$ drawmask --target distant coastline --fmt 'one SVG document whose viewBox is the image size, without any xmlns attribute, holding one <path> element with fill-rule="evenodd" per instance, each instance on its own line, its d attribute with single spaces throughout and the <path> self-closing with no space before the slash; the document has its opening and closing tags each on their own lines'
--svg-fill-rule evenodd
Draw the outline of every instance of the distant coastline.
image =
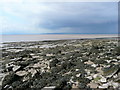
<svg viewBox="0 0 120 90">
<path fill-rule="evenodd" d="M 5 42 L 21 42 L 25 41 L 23 42 L 28 41 L 37 41 L 52 40 L 59 40 L 74 39 L 81 39 L 96 38 L 105 38 L 118 37 L 118 35 L 116 34 L 42 34 L 38 35 L 0 35 L 1 36 L 0 41 L 0 43 Z"/>
</svg>

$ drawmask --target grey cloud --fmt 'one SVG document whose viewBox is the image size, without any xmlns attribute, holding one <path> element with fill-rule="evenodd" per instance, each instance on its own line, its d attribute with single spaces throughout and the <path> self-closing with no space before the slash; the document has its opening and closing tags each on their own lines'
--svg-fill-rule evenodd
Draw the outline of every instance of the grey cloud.
<svg viewBox="0 0 120 90">
<path fill-rule="evenodd" d="M 43 19 L 42 23 L 38 23 L 38 27 L 40 27 L 49 29 L 56 30 L 60 28 L 66 27 L 75 28 L 80 28 L 84 29 L 84 32 L 90 32 L 94 29 L 96 33 L 99 32 L 108 32 L 112 29 L 116 29 L 117 19 L 117 3 L 110 2 L 108 3 L 102 2 L 104 3 L 98 3 L 92 2 L 94 3 L 53 3 L 47 6 L 51 8 L 51 10 L 47 12 L 43 12 L 41 16 L 39 17 Z M 76 32 L 82 32 L 81 29 L 77 29 Z M 103 30 L 107 29 L 106 30 L 106 31 Z"/>
</svg>

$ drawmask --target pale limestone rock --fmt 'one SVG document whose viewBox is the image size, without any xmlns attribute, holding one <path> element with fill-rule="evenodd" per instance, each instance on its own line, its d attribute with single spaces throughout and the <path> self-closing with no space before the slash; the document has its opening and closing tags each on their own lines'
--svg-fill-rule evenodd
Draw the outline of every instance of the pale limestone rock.
<svg viewBox="0 0 120 90">
<path fill-rule="evenodd" d="M 32 66 L 35 68 L 41 67 L 41 64 L 39 63 L 37 63 Z"/>
<path fill-rule="evenodd" d="M 78 88 L 74 83 L 72 86 L 72 89 L 74 89 Z"/>
<path fill-rule="evenodd" d="M 117 62 L 119 60 L 116 59 L 111 60 Z"/>
<path fill-rule="evenodd" d="M 36 55 L 32 53 L 29 55 L 33 56 Z"/>
<path fill-rule="evenodd" d="M 120 59 L 120 56 L 117 56 L 117 59 Z"/>
<path fill-rule="evenodd" d="M 16 72 L 16 75 L 20 76 L 24 76 L 28 74 L 28 72 L 24 71 L 20 71 Z"/>
<path fill-rule="evenodd" d="M 52 54 L 46 54 L 46 56 L 55 56 Z"/>
<path fill-rule="evenodd" d="M 48 86 L 50 87 L 45 87 L 42 89 L 40 90 L 53 90 L 57 87 L 55 86 Z"/>
<path fill-rule="evenodd" d="M 88 76 L 89 74 L 90 76 L 90 70 L 86 69 L 85 70 Z"/>
<path fill-rule="evenodd" d="M 104 84 L 101 86 L 99 86 L 100 89 L 104 88 L 102 89 L 107 88 L 108 88 L 109 84 L 107 83 L 105 84 Z"/>
<path fill-rule="evenodd" d="M 40 58 L 40 56 L 31 56 L 34 58 Z"/>
<path fill-rule="evenodd" d="M 111 82 L 111 86 L 112 84 L 113 88 L 117 88 L 120 87 L 119 83 L 113 82 Z"/>
<path fill-rule="evenodd" d="M 79 71 L 79 69 L 74 70 L 77 71 Z"/>
<path fill-rule="evenodd" d="M 109 63 L 113 60 L 107 60 L 106 59 L 107 63 Z"/>
<path fill-rule="evenodd" d="M 98 86 L 98 84 L 91 82 L 86 86 L 90 86 L 90 88 L 97 88 Z"/>
<path fill-rule="evenodd" d="M 16 70 L 20 69 L 21 66 L 15 66 L 11 69 L 14 71 L 18 71 Z"/>
<path fill-rule="evenodd" d="M 81 74 L 76 74 L 76 77 L 80 77 Z"/>
<path fill-rule="evenodd" d="M 92 76 L 87 76 L 89 77 L 85 77 L 88 78 L 90 80 L 92 80 Z"/>
<path fill-rule="evenodd" d="M 97 67 L 96 70 L 98 72 L 102 74 L 103 74 L 103 72 L 102 67 Z"/>
<path fill-rule="evenodd" d="M 97 74 L 95 74 L 94 73 L 93 78 L 95 78 L 99 75 Z"/>
<path fill-rule="evenodd" d="M 90 65 L 95 64 L 91 61 L 89 60 L 86 62 L 83 63 L 86 64 Z"/>
<path fill-rule="evenodd" d="M 100 80 L 100 82 L 104 82 L 103 83 L 107 82 L 106 78 L 104 77 L 103 76 Z"/>
<path fill-rule="evenodd" d="M 30 79 L 29 76 L 24 76 L 23 78 L 23 82 L 24 82 Z"/>
<path fill-rule="evenodd" d="M 30 70 L 27 71 L 30 72 L 32 75 L 32 77 L 38 72 L 34 69 L 30 69 Z"/>
<path fill-rule="evenodd" d="M 93 67 L 97 67 L 97 65 L 95 64 L 90 65 Z"/>
</svg>

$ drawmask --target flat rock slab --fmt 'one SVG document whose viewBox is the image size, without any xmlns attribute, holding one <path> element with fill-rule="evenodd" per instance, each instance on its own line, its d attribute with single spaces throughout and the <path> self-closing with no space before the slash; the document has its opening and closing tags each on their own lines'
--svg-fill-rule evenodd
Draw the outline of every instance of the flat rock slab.
<svg viewBox="0 0 120 90">
<path fill-rule="evenodd" d="M 24 71 L 20 71 L 16 72 L 16 75 L 20 76 L 24 76 L 28 74 L 28 72 Z"/>
</svg>

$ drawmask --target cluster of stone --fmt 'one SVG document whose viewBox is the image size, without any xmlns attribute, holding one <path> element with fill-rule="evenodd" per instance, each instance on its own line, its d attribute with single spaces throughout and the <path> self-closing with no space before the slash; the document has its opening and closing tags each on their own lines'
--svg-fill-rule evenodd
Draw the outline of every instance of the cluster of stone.
<svg viewBox="0 0 120 90">
<path fill-rule="evenodd" d="M 101 89 L 120 89 L 120 48 L 117 44 L 117 40 L 115 38 L 111 39 L 93 39 L 71 40 L 65 40 L 47 41 L 25 42 L 19 42 L 3 43 L 3 45 L 1 49 L 2 55 L 2 57 L 0 61 L 1 66 L 0 67 L 0 86 L 1 84 L 3 90 L 12 90 L 22 88 L 22 90 L 28 90 L 31 88 L 36 88 L 40 89 L 45 90 L 49 87 L 49 90 L 71 90 L 75 88 L 80 89 L 92 89 L 96 88 Z"/>
</svg>

